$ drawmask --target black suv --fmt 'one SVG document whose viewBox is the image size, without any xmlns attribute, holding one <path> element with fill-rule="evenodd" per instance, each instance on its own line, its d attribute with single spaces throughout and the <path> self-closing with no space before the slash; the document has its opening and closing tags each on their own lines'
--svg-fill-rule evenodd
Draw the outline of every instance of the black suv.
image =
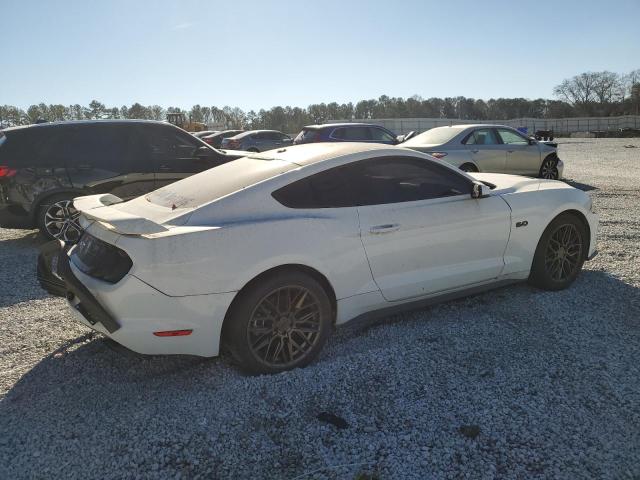
<svg viewBox="0 0 640 480">
<path fill-rule="evenodd" d="M 51 123 L 10 128 L 0 131 L 0 227 L 38 228 L 48 237 L 71 241 L 77 240 L 81 232 L 76 222 L 78 214 L 73 207 L 72 199 L 79 196 L 103 193 L 111 193 L 125 200 L 136 197 L 188 176 L 244 156 L 242 152 L 225 153 L 217 150 L 179 128 L 167 123 L 136 120 L 98 120 Z"/>
</svg>

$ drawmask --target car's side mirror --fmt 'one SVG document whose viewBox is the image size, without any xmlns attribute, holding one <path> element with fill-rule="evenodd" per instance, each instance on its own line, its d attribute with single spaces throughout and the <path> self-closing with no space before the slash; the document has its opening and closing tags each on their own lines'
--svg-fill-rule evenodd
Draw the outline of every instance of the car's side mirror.
<svg viewBox="0 0 640 480">
<path fill-rule="evenodd" d="M 536 140 L 532 138 L 530 138 L 528 142 L 530 146 L 531 145 L 535 145 L 536 144 Z"/>
<path fill-rule="evenodd" d="M 203 158 L 211 156 L 211 152 L 212 152 L 211 148 L 204 146 L 199 146 L 194 152 L 193 156 L 196 158 Z"/>
<path fill-rule="evenodd" d="M 479 199 L 483 197 L 484 196 L 483 191 L 483 186 L 481 183 L 477 182 L 473 182 L 471 192 L 471 198 L 475 199 Z"/>
</svg>

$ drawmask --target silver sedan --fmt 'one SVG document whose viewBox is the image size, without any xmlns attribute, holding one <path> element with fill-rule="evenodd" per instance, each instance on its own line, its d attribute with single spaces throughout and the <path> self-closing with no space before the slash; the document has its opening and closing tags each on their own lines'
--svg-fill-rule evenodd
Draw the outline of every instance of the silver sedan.
<svg viewBox="0 0 640 480">
<path fill-rule="evenodd" d="M 558 179 L 562 177 L 563 163 L 558 157 L 556 147 L 525 136 L 517 130 L 510 127 L 499 125 L 456 125 L 433 128 L 404 142 L 401 146 L 426 153 L 469 172 L 479 172 L 502 173 L 537 176 L 548 179 Z"/>
</svg>

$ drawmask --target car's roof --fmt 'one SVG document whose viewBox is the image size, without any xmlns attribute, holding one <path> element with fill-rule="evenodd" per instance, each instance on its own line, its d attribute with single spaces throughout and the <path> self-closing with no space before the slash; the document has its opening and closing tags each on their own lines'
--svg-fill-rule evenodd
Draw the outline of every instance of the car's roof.
<svg viewBox="0 0 640 480">
<path fill-rule="evenodd" d="M 379 125 L 368 123 L 346 122 L 341 123 L 330 123 L 324 124 L 308 125 L 302 128 L 307 129 L 321 129 L 326 128 L 347 127 L 355 127 L 370 126 L 384 128 Z"/>
<path fill-rule="evenodd" d="M 3 130 L 6 131 L 12 131 L 30 128 L 35 129 L 77 125 L 78 126 L 85 125 L 104 124 L 119 125 L 144 124 L 173 125 L 167 122 L 151 120 L 133 119 L 95 119 L 93 120 L 82 120 L 60 121 L 9 127 Z"/>
<path fill-rule="evenodd" d="M 400 153 L 400 149 L 388 145 L 345 142 L 343 143 L 315 143 L 292 146 L 266 152 L 253 154 L 186 178 L 158 189 L 144 197 L 148 202 L 166 207 L 193 209 L 214 201 L 236 192 L 243 191 L 250 186 L 265 182 L 269 182 L 281 176 L 287 177 L 293 172 L 323 161 L 341 160 L 354 154 L 373 152 L 378 155 L 396 155 Z M 406 155 L 421 156 L 419 152 L 401 149 Z"/>
<path fill-rule="evenodd" d="M 354 142 L 320 142 L 289 146 L 279 149 L 251 155 L 251 158 L 267 160 L 279 160 L 298 165 L 305 166 L 340 157 L 364 151 L 369 151 L 383 153 L 398 153 L 398 148 L 382 144 Z"/>
<path fill-rule="evenodd" d="M 507 128 L 514 129 L 514 127 L 502 124 L 455 124 L 455 125 L 435 127 L 433 128 L 484 128 Z"/>
<path fill-rule="evenodd" d="M 233 138 L 241 138 L 259 133 L 271 132 L 274 133 L 283 133 L 277 130 L 259 129 L 261 130 L 253 130 L 243 131 L 234 136 Z"/>
</svg>

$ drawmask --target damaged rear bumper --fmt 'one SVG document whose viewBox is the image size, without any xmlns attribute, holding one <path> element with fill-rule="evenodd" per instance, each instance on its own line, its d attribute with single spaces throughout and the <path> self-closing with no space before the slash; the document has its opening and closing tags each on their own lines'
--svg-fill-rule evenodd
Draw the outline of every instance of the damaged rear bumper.
<svg viewBox="0 0 640 480">
<path fill-rule="evenodd" d="M 68 248 L 62 241 L 52 241 L 43 246 L 37 262 L 37 277 L 42 288 L 53 295 L 65 297 L 82 316 L 92 325 L 99 323 L 111 334 L 121 327 L 115 319 L 96 299 L 91 293 L 76 277 L 71 269 L 67 252 Z"/>
</svg>

